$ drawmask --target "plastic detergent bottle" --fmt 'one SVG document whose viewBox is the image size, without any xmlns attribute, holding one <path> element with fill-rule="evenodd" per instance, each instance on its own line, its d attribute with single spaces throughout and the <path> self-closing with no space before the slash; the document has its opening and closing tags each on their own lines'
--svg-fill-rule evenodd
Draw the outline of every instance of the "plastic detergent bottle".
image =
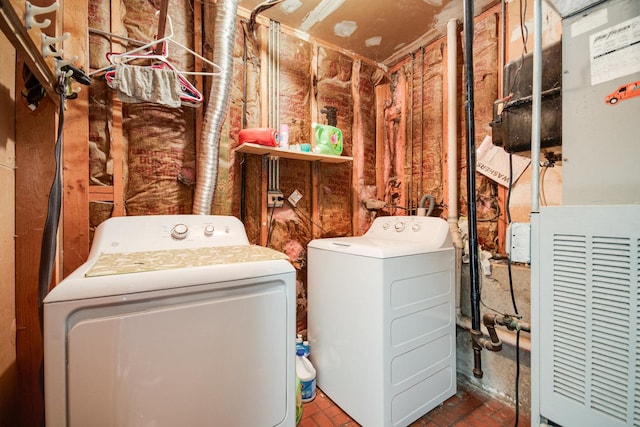
<svg viewBox="0 0 640 427">
<path fill-rule="evenodd" d="M 289 147 L 289 126 L 286 124 L 281 124 L 280 127 L 280 136 L 279 147 L 284 149 L 288 149 Z"/>
<path fill-rule="evenodd" d="M 296 341 L 296 345 L 295 347 L 296 351 L 296 355 L 298 351 L 299 350 L 303 349 L 303 341 L 302 334 L 297 334 Z"/>
<path fill-rule="evenodd" d="M 297 350 L 296 363 L 296 374 L 300 380 L 301 384 L 301 392 L 302 402 L 308 402 L 314 400 L 316 393 L 316 370 L 308 359 L 304 355 L 304 350 Z"/>
<path fill-rule="evenodd" d="M 337 127 L 315 123 L 311 123 L 314 130 L 315 145 L 314 152 L 322 154 L 335 155 L 341 155 L 343 148 L 343 136 L 341 130 Z"/>
<path fill-rule="evenodd" d="M 302 417 L 303 411 L 301 392 L 301 384 L 300 380 L 296 374 L 296 426 L 300 421 Z"/>
</svg>

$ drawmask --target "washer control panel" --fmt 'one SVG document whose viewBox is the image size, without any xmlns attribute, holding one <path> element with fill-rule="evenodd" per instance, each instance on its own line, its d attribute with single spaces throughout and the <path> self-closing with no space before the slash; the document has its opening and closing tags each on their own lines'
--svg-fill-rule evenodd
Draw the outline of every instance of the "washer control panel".
<svg viewBox="0 0 640 427">
<path fill-rule="evenodd" d="M 412 219 L 412 217 L 406 217 L 390 217 L 378 218 L 376 221 L 379 219 L 382 220 L 382 230 L 384 231 L 400 233 L 405 232 L 413 232 L 415 233 L 420 232 L 422 228 L 419 220 Z M 370 228 L 375 230 L 375 224 Z"/>
<path fill-rule="evenodd" d="M 388 216 L 376 218 L 369 229 L 363 236 L 364 237 L 379 239 L 418 242 L 437 241 L 446 242 L 450 240 L 448 223 L 443 219 L 435 217 L 413 216 Z"/>
</svg>

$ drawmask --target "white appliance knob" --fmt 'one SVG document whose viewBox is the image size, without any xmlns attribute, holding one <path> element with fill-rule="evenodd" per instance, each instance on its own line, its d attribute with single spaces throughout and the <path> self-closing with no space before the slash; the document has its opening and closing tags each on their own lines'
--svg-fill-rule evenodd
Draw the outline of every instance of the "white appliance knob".
<svg viewBox="0 0 640 427">
<path fill-rule="evenodd" d="M 412 231 L 417 232 L 420 230 L 420 225 L 416 223 L 412 225 Z"/>
<path fill-rule="evenodd" d="M 383 229 L 385 230 L 389 229 L 390 225 L 389 223 L 384 223 L 383 225 Z"/>
<path fill-rule="evenodd" d="M 397 222 L 395 225 L 395 229 L 397 232 L 401 232 L 403 231 L 405 227 L 404 223 L 400 222 Z"/>
<path fill-rule="evenodd" d="M 181 240 L 187 237 L 188 231 L 189 231 L 187 225 L 183 224 L 176 224 L 173 228 L 171 232 L 171 235 L 174 239 Z"/>
<path fill-rule="evenodd" d="M 212 236 L 214 233 L 214 226 L 210 224 L 209 224 L 205 226 L 204 231 L 205 236 Z"/>
</svg>

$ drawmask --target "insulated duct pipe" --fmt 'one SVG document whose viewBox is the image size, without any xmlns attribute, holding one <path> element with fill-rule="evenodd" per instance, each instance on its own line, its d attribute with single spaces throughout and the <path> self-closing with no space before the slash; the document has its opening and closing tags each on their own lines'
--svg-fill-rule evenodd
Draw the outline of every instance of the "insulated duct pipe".
<svg viewBox="0 0 640 427">
<path fill-rule="evenodd" d="M 465 58 L 466 102 L 467 148 L 467 187 L 468 209 L 469 268 L 472 323 L 471 337 L 480 330 L 480 304 L 478 252 L 476 201 L 476 182 L 475 178 L 476 164 L 475 130 L 474 121 L 474 89 L 473 56 L 474 15 L 473 6 L 473 0 L 464 0 L 464 39 L 465 47 L 464 54 Z M 474 355 L 474 364 L 473 373 L 475 377 L 481 378 L 483 374 L 481 367 L 481 353 L 482 347 L 473 339 L 472 344 Z"/>
<path fill-rule="evenodd" d="M 210 97 L 205 114 L 197 161 L 197 180 L 194 199 L 193 214 L 207 215 L 211 212 L 218 171 L 220 135 L 227 111 L 229 98 L 229 89 L 231 85 L 233 59 L 232 54 L 234 44 L 237 9 L 237 0 L 225 0 L 216 2 L 216 11 L 213 62 L 220 66 L 221 72 L 212 76 Z"/>
</svg>

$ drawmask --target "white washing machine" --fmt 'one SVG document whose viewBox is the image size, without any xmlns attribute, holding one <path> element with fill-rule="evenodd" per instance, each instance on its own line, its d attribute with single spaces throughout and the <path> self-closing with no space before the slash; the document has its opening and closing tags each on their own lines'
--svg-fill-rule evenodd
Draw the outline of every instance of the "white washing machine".
<svg viewBox="0 0 640 427">
<path fill-rule="evenodd" d="M 242 223 L 234 217 L 218 216 L 176 215 L 110 218 L 98 227 L 88 260 L 50 292 L 44 302 L 45 395 L 46 423 L 48 427 L 125 426 L 191 426 L 295 426 L 295 270 L 280 252 L 249 244 Z"/>
<path fill-rule="evenodd" d="M 317 385 L 332 400 L 361 425 L 368 427 L 408 425 L 456 393 L 455 314 L 455 256 L 447 222 L 438 217 L 377 217 L 368 231 L 361 237 L 326 238 L 311 241 L 308 246 L 308 329 L 311 359 L 317 371 Z"/>
</svg>

